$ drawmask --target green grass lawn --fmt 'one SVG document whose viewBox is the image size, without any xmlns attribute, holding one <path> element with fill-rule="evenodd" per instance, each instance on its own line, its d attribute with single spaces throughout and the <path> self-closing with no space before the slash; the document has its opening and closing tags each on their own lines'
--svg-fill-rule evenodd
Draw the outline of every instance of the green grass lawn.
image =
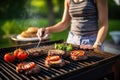
<svg viewBox="0 0 120 80">
<path fill-rule="evenodd" d="M 31 19 L 24 20 L 18 19 L 14 19 L 12 20 L 0 20 L 0 40 L 1 38 L 0 43 L 0 48 L 5 47 L 12 46 L 14 45 L 13 40 L 12 42 L 10 38 L 4 38 L 3 40 L 3 35 L 7 35 L 7 36 L 11 34 L 19 34 L 24 30 L 28 28 L 30 26 L 44 27 L 42 26 L 46 27 L 48 24 L 48 23 L 47 19 L 35 19 L 37 20 Z M 120 20 L 109 20 L 109 29 L 108 34 L 106 39 L 111 39 L 110 35 L 109 34 L 110 31 L 120 31 Z M 51 34 L 51 40 L 55 40 L 64 39 L 62 40 L 66 41 L 69 29 L 66 30 L 58 33 L 55 33 Z M 60 20 L 55 21 L 57 22 Z"/>
</svg>

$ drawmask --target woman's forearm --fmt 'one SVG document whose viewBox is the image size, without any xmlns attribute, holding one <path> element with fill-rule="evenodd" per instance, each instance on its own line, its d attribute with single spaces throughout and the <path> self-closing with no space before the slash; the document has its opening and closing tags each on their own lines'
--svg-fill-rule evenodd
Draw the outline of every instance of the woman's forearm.
<svg viewBox="0 0 120 80">
<path fill-rule="evenodd" d="M 55 25 L 51 26 L 46 28 L 46 31 L 48 31 L 48 34 L 56 32 L 59 32 L 65 30 L 67 27 L 68 29 L 68 27 L 70 23 L 71 18 L 69 14 L 69 0 L 65 0 L 64 3 L 64 11 L 63 16 L 61 21 Z"/>
<path fill-rule="evenodd" d="M 51 33 L 60 32 L 64 30 L 69 27 L 69 22 L 64 22 L 60 21 L 62 22 L 56 23 L 58 24 L 45 28 L 48 29 L 48 33 L 50 34 Z"/>
<path fill-rule="evenodd" d="M 104 42 L 108 32 L 108 26 L 106 22 L 106 25 L 101 26 L 98 32 L 97 39 L 96 37 L 96 42 L 100 42 L 103 43 Z"/>
<path fill-rule="evenodd" d="M 94 47 L 97 48 L 99 46 L 98 43 L 103 43 L 104 42 L 108 32 L 108 1 L 106 0 L 96 0 L 96 2 L 98 10 L 99 26 L 99 28 L 96 40 L 94 44 Z"/>
</svg>

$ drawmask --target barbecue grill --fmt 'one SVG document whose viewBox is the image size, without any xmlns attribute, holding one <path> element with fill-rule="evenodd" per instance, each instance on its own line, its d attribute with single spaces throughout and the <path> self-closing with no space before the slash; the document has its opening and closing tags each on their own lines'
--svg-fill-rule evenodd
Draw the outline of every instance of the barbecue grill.
<svg viewBox="0 0 120 80">
<path fill-rule="evenodd" d="M 20 45 L 6 48 L 1 48 L 0 51 L 0 80 L 32 80 L 73 80 L 71 79 L 78 80 L 97 80 L 104 76 L 105 75 L 109 73 L 110 73 L 112 66 L 115 62 L 120 56 L 120 55 L 116 54 L 109 53 L 105 52 L 97 51 L 99 52 L 91 51 L 89 49 L 88 53 L 89 51 L 88 59 L 81 61 L 77 61 L 77 62 L 70 59 L 71 58 L 65 59 L 66 64 L 64 67 L 60 68 L 48 68 L 44 65 L 44 61 L 46 56 L 46 54 L 39 57 L 34 58 L 28 57 L 27 61 L 33 61 L 38 64 L 41 68 L 41 72 L 37 74 L 31 75 L 27 76 L 29 75 L 21 74 L 17 73 L 15 69 L 16 69 L 16 65 L 18 64 L 16 61 L 12 63 L 9 63 L 5 62 L 3 58 L 5 53 L 7 52 L 11 52 L 15 50 L 17 48 L 28 49 L 32 48 L 37 45 L 37 43 L 33 43 L 33 44 Z M 63 43 L 63 40 L 58 40 L 56 41 L 51 41 L 43 43 L 40 44 L 40 48 L 45 48 L 47 50 L 53 47 L 55 43 Z M 73 49 L 78 49 L 76 48 L 75 48 Z"/>
</svg>

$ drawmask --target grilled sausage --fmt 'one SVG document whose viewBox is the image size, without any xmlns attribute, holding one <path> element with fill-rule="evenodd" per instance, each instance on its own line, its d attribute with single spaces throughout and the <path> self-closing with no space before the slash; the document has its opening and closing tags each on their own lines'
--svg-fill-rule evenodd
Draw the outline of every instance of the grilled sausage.
<svg viewBox="0 0 120 80">
<path fill-rule="evenodd" d="M 35 74 L 40 72 L 40 67 L 36 64 L 33 62 L 21 62 L 23 63 L 18 64 L 16 68 L 16 71 L 19 73 L 31 74 Z"/>
<path fill-rule="evenodd" d="M 48 67 L 63 67 L 65 65 L 65 61 L 59 56 L 48 56 L 45 61 L 45 66 Z"/>
<path fill-rule="evenodd" d="M 70 54 L 71 58 L 72 59 L 76 61 L 80 60 L 84 60 L 88 58 L 86 53 L 84 52 L 86 51 L 80 50 L 73 50 L 73 52 L 72 50 Z"/>
</svg>

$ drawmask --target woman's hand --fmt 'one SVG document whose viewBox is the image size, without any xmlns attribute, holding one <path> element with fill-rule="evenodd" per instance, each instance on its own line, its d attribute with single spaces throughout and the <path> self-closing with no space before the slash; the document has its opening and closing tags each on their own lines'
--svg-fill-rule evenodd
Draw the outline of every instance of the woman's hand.
<svg viewBox="0 0 120 80">
<path fill-rule="evenodd" d="M 81 44 L 80 47 L 80 49 L 93 49 L 93 46 L 89 44 L 85 45 L 86 44 Z"/>
<path fill-rule="evenodd" d="M 100 46 L 99 46 L 95 44 L 94 43 L 93 48 L 96 49 L 100 50 Z"/>
<path fill-rule="evenodd" d="M 38 28 L 37 35 L 40 40 L 43 39 L 44 36 L 48 34 L 48 29 L 44 28 L 40 28 L 39 30 Z"/>
<path fill-rule="evenodd" d="M 99 49 L 99 51 L 101 47 L 95 44 L 93 46 L 89 44 L 85 45 L 86 44 L 81 44 L 80 47 L 80 49 Z"/>
</svg>

